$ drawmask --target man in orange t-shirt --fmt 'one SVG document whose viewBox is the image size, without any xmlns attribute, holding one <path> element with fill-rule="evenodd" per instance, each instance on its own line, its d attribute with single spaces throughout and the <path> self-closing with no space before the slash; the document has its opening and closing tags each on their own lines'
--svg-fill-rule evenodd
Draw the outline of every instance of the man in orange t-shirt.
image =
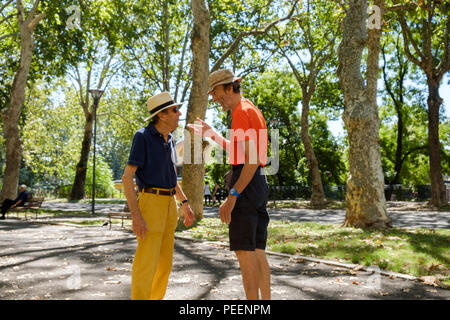
<svg viewBox="0 0 450 320">
<path fill-rule="evenodd" d="M 191 129 L 197 134 L 210 137 L 229 153 L 229 161 L 232 166 L 232 174 L 229 195 L 219 209 L 220 219 L 229 225 L 230 250 L 235 251 L 238 258 L 247 299 L 258 299 L 260 293 L 262 299 L 270 299 L 270 270 L 265 253 L 269 216 L 266 209 L 268 194 L 267 179 L 263 172 L 267 159 L 267 127 L 263 116 L 259 109 L 241 95 L 240 86 L 241 78 L 235 77 L 232 71 L 227 69 L 223 69 L 211 73 L 209 77 L 209 84 L 212 101 L 220 104 L 224 112 L 232 110 L 232 128 L 229 141 L 225 139 L 201 119 L 197 119 L 201 124 L 188 124 L 187 127 Z"/>
</svg>

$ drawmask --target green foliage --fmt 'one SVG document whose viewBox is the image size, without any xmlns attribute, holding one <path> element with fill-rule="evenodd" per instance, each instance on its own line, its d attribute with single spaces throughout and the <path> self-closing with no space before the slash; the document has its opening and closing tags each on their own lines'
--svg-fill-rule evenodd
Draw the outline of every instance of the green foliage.
<svg viewBox="0 0 450 320">
<path fill-rule="evenodd" d="M 101 156 L 96 155 L 95 176 L 95 196 L 99 198 L 110 198 L 117 194 L 118 194 L 118 190 L 115 189 L 112 181 L 113 175 L 112 171 L 109 166 L 104 160 Z M 92 157 L 88 162 L 88 168 L 86 178 L 86 194 L 89 198 L 92 196 L 93 168 L 93 162 Z"/>
<path fill-rule="evenodd" d="M 406 58 L 404 50 L 400 36 L 387 34 L 383 40 L 382 47 L 384 85 L 381 91 L 382 104 L 380 108 L 380 143 L 382 155 L 382 164 L 386 183 L 393 181 L 397 173 L 395 167 L 398 137 L 399 116 L 403 122 L 402 139 L 402 152 L 401 156 L 404 161 L 400 172 L 398 183 L 415 185 L 430 184 L 429 174 L 430 170 L 428 155 L 428 130 L 427 123 L 426 88 L 423 84 L 427 82 L 423 74 L 418 73 L 417 67 Z M 440 137 L 443 174 L 449 174 L 448 160 L 450 156 L 445 148 L 449 143 L 449 120 L 442 114 L 440 118 Z M 399 31 L 399 26 L 393 25 L 393 29 Z"/>
<path fill-rule="evenodd" d="M 124 38 L 129 39 L 124 45 L 125 50 L 121 55 L 125 63 L 124 76 L 135 84 L 142 92 L 143 96 L 148 98 L 156 91 L 170 91 L 176 101 L 181 101 L 185 99 L 191 80 L 190 66 L 191 62 L 191 55 L 188 43 L 192 25 L 192 17 L 188 0 L 177 1 L 169 0 L 146 0 L 144 1 L 130 1 L 129 7 L 130 13 L 127 17 L 127 26 L 124 30 Z"/>
<path fill-rule="evenodd" d="M 23 158 L 25 163 L 32 171 L 35 175 L 38 181 L 48 181 L 55 184 L 67 184 L 72 182 L 77 157 L 79 157 L 82 135 L 82 126 L 83 116 L 80 109 L 77 104 L 75 93 L 70 90 L 61 90 L 60 94 L 66 95 L 65 99 L 57 103 L 51 98 L 52 91 L 56 88 L 47 86 L 42 83 L 34 86 L 27 94 L 28 95 L 27 102 L 24 108 L 24 125 L 22 129 L 22 134 L 24 147 Z"/>
<path fill-rule="evenodd" d="M 27 183 L 43 182 L 61 186 L 61 193 L 72 183 L 80 153 L 85 114 L 80 107 L 80 93 L 71 88 L 70 83 L 61 79 L 68 70 L 73 79 L 80 70 L 75 86 L 85 89 L 101 76 L 101 69 L 108 57 L 114 55 L 111 68 L 117 77 L 111 81 L 99 104 L 97 124 L 98 193 L 107 196 L 111 194 L 110 179 L 121 179 L 134 132 L 145 124 L 143 120 L 148 115 L 145 100 L 156 91 L 169 90 L 178 101 L 186 101 L 191 83 L 191 54 L 189 49 L 192 23 L 189 1 L 160 0 L 154 1 L 117 1 L 41 0 L 39 10 L 47 14 L 35 31 L 35 48 L 23 112 L 20 121 L 20 131 L 23 143 L 23 158 L 21 180 Z M 263 111 L 269 129 L 280 130 L 279 173 L 268 177 L 271 184 L 280 185 L 308 184 L 309 180 L 300 133 L 299 105 L 304 97 L 297 81 L 279 53 L 281 49 L 292 59 L 303 77 L 307 76 L 311 63 L 310 44 L 318 56 L 326 50 L 327 41 L 334 37 L 336 46 L 339 40 L 339 23 L 344 10 L 334 2 L 319 0 L 299 3 L 293 19 L 279 24 L 268 33 L 243 37 L 239 47 L 223 62 L 223 67 L 232 67 L 238 75 L 245 76 L 244 95 Z M 401 48 L 400 29 L 396 23 L 395 12 L 387 13 L 388 31 L 384 35 L 388 57 L 387 70 L 393 88 L 404 95 L 403 113 L 405 117 L 404 147 L 406 152 L 417 149 L 407 156 L 401 172 L 401 183 L 429 184 L 429 162 L 426 148 L 418 149 L 427 144 L 426 81 L 415 66 L 409 64 L 407 85 L 402 93 L 395 78 L 400 69 L 394 58 L 397 41 Z M 345 140 L 337 141 L 328 130 L 327 121 L 340 117 L 343 107 L 338 81 L 335 77 L 335 55 L 327 59 L 324 68 L 315 81 L 316 89 L 311 101 L 310 133 L 324 184 L 343 184 L 346 179 Z M 210 67 L 222 55 L 241 32 L 261 30 L 271 22 L 287 14 L 294 1 L 281 0 L 271 1 L 249 0 L 208 1 L 211 18 L 211 34 Z M 397 121 L 394 104 L 385 91 L 381 90 L 380 125 L 380 142 L 386 182 L 394 176 Z M 20 38 L 12 35 L 0 39 L 0 110 L 7 108 L 13 78 L 19 62 Z M 431 20 L 433 65 L 437 66 L 444 52 L 448 3 L 433 1 L 436 10 Z M 422 25 L 428 15 L 425 5 L 404 13 L 414 37 L 422 51 Z M 440 133 L 443 174 L 450 174 L 450 122 L 441 112 Z M 19 32 L 14 1 L 1 12 L 0 37 Z M 225 164 L 207 165 L 207 176 L 211 184 L 221 182 L 229 167 Z M 67 27 L 67 22 L 72 12 L 66 11 L 72 4 L 81 8 L 81 29 Z M 214 117 L 214 126 L 226 135 L 226 115 L 221 112 Z M 4 137 L 0 134 L 0 168 L 3 173 L 5 153 Z M 26 13 L 30 10 L 32 1 L 25 1 Z M 88 189 L 92 180 L 89 172 L 86 180 Z M 90 83 L 85 80 L 90 71 L 93 79 Z"/>
<path fill-rule="evenodd" d="M 97 149 L 100 155 L 102 155 L 113 171 L 113 180 L 121 179 L 131 146 L 131 142 L 135 132 L 140 128 L 147 124 L 143 121 L 147 116 L 147 110 L 146 105 L 141 102 L 135 91 L 125 87 L 126 88 L 112 88 L 106 92 L 99 105 L 97 117 Z"/>
<path fill-rule="evenodd" d="M 270 140 L 270 130 L 279 130 L 279 169 L 276 175 L 268 177 L 270 183 L 276 185 L 287 185 L 310 184 L 310 178 L 306 166 L 306 161 L 300 135 L 300 121 L 299 104 L 302 97 L 300 88 L 292 72 L 283 69 L 267 71 L 245 86 L 250 88 L 244 95 L 254 102 L 262 111 L 268 126 Z M 315 110 L 310 110 L 310 133 L 324 184 L 341 184 L 345 182 L 346 169 L 343 159 L 343 151 L 328 129 L 326 115 Z"/>
</svg>

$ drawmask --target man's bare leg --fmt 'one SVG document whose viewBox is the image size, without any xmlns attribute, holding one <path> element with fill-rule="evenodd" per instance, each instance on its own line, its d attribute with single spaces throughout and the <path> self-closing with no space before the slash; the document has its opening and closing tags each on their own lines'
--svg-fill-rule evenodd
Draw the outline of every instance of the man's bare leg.
<svg viewBox="0 0 450 320">
<path fill-rule="evenodd" d="M 256 249 L 255 254 L 258 266 L 259 281 L 258 285 L 261 293 L 261 300 L 271 300 L 271 289 L 270 280 L 271 278 L 270 269 L 265 252 L 264 250 L 260 249 Z"/>
<path fill-rule="evenodd" d="M 237 255 L 241 271 L 243 284 L 246 295 L 247 300 L 259 300 L 258 288 L 259 290 L 259 268 L 257 259 L 254 251 L 249 251 L 239 250 L 235 251 L 236 255 Z"/>
</svg>

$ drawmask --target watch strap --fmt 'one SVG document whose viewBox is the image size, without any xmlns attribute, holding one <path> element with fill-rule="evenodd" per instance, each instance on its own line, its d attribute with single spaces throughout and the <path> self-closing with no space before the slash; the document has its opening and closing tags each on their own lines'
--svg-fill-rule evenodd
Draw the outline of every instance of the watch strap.
<svg viewBox="0 0 450 320">
<path fill-rule="evenodd" d="M 239 198 L 241 195 L 236 191 L 237 190 L 233 188 L 231 189 L 230 190 L 230 194 L 235 196 Z"/>
</svg>

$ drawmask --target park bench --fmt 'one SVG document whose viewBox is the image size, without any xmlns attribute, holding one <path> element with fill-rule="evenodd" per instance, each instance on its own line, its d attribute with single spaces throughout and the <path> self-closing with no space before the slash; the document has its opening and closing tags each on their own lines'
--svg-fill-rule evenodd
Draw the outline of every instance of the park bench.
<svg viewBox="0 0 450 320">
<path fill-rule="evenodd" d="M 111 212 L 107 213 L 107 217 L 109 218 L 109 229 L 111 229 L 112 223 L 112 219 L 115 218 L 121 218 L 121 224 L 122 228 L 124 226 L 123 221 L 124 223 L 124 219 L 131 219 L 132 217 L 127 203 L 125 205 L 122 212 Z"/>
<path fill-rule="evenodd" d="M 30 196 L 32 197 L 28 199 L 23 206 L 18 206 L 9 210 L 7 213 L 12 212 L 16 212 L 16 217 L 18 218 L 19 211 L 20 212 L 25 212 L 25 219 L 27 219 L 27 213 L 28 209 L 34 209 L 36 214 L 36 220 L 37 218 L 38 212 L 45 198 L 46 197 L 36 197 Z"/>
</svg>

